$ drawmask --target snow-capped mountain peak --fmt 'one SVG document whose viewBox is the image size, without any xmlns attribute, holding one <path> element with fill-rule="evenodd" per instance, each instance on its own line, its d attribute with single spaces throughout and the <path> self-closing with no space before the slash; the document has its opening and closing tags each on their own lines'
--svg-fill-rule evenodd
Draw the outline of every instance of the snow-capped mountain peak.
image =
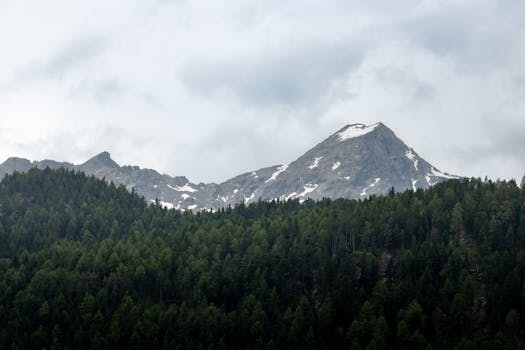
<svg viewBox="0 0 525 350">
<path fill-rule="evenodd" d="M 129 190 L 133 188 L 149 202 L 154 202 L 158 199 L 161 204 L 168 208 L 195 210 L 213 210 L 242 202 L 250 203 L 259 200 L 281 199 L 279 200 L 297 199 L 301 202 L 309 198 L 315 199 L 330 198 L 353 198 L 362 199 L 374 194 L 385 194 L 392 188 L 399 191 L 408 189 L 427 188 L 439 182 L 458 177 L 441 171 L 427 162 L 401 140 L 387 127 L 380 122 L 372 125 L 356 124 L 347 125 L 321 142 L 294 161 L 285 165 L 278 165 L 244 173 L 220 184 L 194 184 L 185 177 L 162 175 L 152 169 L 144 169 L 134 166 L 120 166 L 113 160 L 108 152 L 103 152 L 80 165 L 50 161 L 31 162 L 20 158 L 10 158 L 0 165 L 0 178 L 14 171 L 26 171 L 32 167 L 61 167 L 78 170 L 115 183 L 125 185 Z"/>
</svg>

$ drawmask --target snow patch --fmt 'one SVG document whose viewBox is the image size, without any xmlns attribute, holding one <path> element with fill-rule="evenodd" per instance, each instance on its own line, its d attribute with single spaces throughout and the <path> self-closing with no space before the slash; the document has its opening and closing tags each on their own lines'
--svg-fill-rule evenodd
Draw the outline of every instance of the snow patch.
<svg viewBox="0 0 525 350">
<path fill-rule="evenodd" d="M 191 205 L 187 207 L 187 209 L 192 210 L 196 209 L 197 208 L 197 204 L 193 204 L 195 205 Z"/>
<path fill-rule="evenodd" d="M 233 193 L 235 194 L 238 193 L 239 190 L 238 189 L 234 189 Z"/>
<path fill-rule="evenodd" d="M 332 171 L 335 171 L 341 164 L 341 162 L 337 161 L 339 162 L 334 163 L 332 167 Z"/>
<path fill-rule="evenodd" d="M 344 179 L 346 180 L 350 180 L 350 177 L 349 176 L 345 176 Z"/>
<path fill-rule="evenodd" d="M 435 178 L 456 179 L 459 179 L 460 177 L 455 175 L 451 175 L 447 173 L 444 173 L 433 167 L 431 167 L 431 172 L 427 173 L 425 176 L 425 178 L 429 186 L 432 186 L 438 182 L 432 182 L 432 179 Z"/>
<path fill-rule="evenodd" d="M 319 166 L 319 164 L 320 160 L 324 157 L 315 157 L 313 163 L 307 168 L 312 169 L 313 169 Z"/>
<path fill-rule="evenodd" d="M 276 180 L 277 177 L 288 168 L 288 165 L 283 165 L 279 167 L 278 166 L 278 170 L 272 174 L 270 178 L 265 181 L 265 183 L 267 183 L 271 181 Z"/>
<path fill-rule="evenodd" d="M 251 174 L 251 176 L 255 177 L 253 178 L 258 178 L 259 177 L 255 171 L 254 170 Z"/>
<path fill-rule="evenodd" d="M 409 148 L 409 150 L 405 152 L 405 156 L 412 161 L 415 169 L 418 170 L 418 164 L 419 160 L 416 154 L 414 153 L 412 148 Z"/>
<path fill-rule="evenodd" d="M 412 187 L 414 192 L 418 191 L 417 190 L 416 184 L 418 180 L 416 179 L 412 179 Z"/>
<path fill-rule="evenodd" d="M 304 197 L 308 194 L 314 191 L 318 188 L 318 184 L 305 184 L 303 187 L 303 192 L 299 193 L 295 192 L 293 192 L 285 196 L 280 196 L 286 201 L 290 199 L 294 199 L 296 198 L 303 197 L 299 200 L 301 204 L 303 202 L 304 202 L 306 198 Z"/>
<path fill-rule="evenodd" d="M 175 186 L 175 187 L 168 184 L 167 186 L 171 189 L 176 191 L 183 192 L 188 192 L 192 193 L 197 191 L 199 190 L 192 188 L 188 183 L 183 186 Z"/>
<path fill-rule="evenodd" d="M 297 196 L 297 192 L 293 192 L 286 196 L 283 196 L 284 200 L 286 201 Z"/>
<path fill-rule="evenodd" d="M 187 193 L 183 193 L 181 196 L 182 199 L 185 200 L 189 199 L 190 198 L 194 198 L 192 197 L 188 194 Z"/>
<path fill-rule="evenodd" d="M 253 193 L 248 197 L 244 196 L 245 202 L 247 203 L 252 200 L 253 200 L 255 196 L 255 192 Z"/>
<path fill-rule="evenodd" d="M 162 207 L 169 209 L 173 209 L 176 207 L 173 204 L 173 203 L 161 201 L 159 202 Z"/>
<path fill-rule="evenodd" d="M 373 183 L 362 190 L 361 194 L 360 195 L 361 197 L 362 195 L 362 197 L 367 195 L 367 191 L 376 185 L 381 179 L 382 178 L 375 178 L 374 183 Z"/>
<path fill-rule="evenodd" d="M 318 188 L 318 184 L 306 184 L 302 187 L 304 187 L 304 191 L 297 195 L 297 197 L 303 197 L 307 195 L 307 194 L 312 192 Z"/>
<path fill-rule="evenodd" d="M 431 169 L 433 175 L 437 177 L 441 177 L 449 179 L 459 179 L 459 176 L 452 175 L 445 173 L 444 173 L 433 167 Z"/>
<path fill-rule="evenodd" d="M 379 124 L 380 123 L 367 126 L 363 124 L 355 124 L 347 126 L 345 129 L 337 134 L 339 141 L 343 141 L 365 135 L 371 132 L 376 129 Z"/>
</svg>

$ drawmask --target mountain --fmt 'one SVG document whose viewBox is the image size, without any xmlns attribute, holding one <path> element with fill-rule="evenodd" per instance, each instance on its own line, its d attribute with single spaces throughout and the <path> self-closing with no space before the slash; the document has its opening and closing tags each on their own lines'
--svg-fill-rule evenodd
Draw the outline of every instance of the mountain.
<svg viewBox="0 0 525 350">
<path fill-rule="evenodd" d="M 168 208 L 197 210 L 214 209 L 243 202 L 247 203 L 260 200 L 283 199 L 297 199 L 301 202 L 308 198 L 316 199 L 329 198 L 365 198 L 373 194 L 385 194 L 392 188 L 400 192 L 408 189 L 427 188 L 437 183 L 458 177 L 440 171 L 422 158 L 381 122 L 371 125 L 357 124 L 347 125 L 308 151 L 296 160 L 288 164 L 272 166 L 242 174 L 219 184 L 211 183 L 193 183 L 183 176 L 170 177 L 150 169 L 142 169 L 136 166 L 121 166 L 112 160 L 108 152 L 103 152 L 84 163 L 79 165 L 49 160 L 31 162 L 21 158 L 10 158 L 0 165 L 0 178 L 15 171 L 24 172 L 31 168 L 58 168 L 62 167 L 79 171 L 123 185 L 129 190 L 133 188 L 149 202 L 153 202 L 157 199 Z"/>
</svg>

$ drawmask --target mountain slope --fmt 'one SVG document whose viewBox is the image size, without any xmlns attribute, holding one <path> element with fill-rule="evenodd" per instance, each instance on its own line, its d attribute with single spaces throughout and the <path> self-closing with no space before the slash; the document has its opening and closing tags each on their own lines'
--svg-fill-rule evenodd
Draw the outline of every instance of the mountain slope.
<svg viewBox="0 0 525 350">
<path fill-rule="evenodd" d="M 361 124 L 348 125 L 341 129 L 288 165 L 284 166 L 285 170 L 273 181 L 262 187 L 257 194 L 262 198 L 301 198 L 307 197 L 318 199 L 325 197 L 336 198 L 362 198 L 372 194 L 384 194 L 392 187 L 399 191 L 408 189 L 427 188 L 438 182 L 457 177 L 442 173 L 423 159 L 411 148 L 404 144 L 391 130 L 381 123 L 368 126 Z"/>
<path fill-rule="evenodd" d="M 82 164 L 76 165 L 48 160 L 31 162 L 20 158 L 10 158 L 0 165 L 0 178 L 15 171 L 24 172 L 33 167 L 40 168 L 65 168 L 79 171 L 123 185 L 129 190 L 133 189 L 151 203 L 157 199 L 165 206 L 170 208 L 195 210 L 208 209 L 215 209 L 244 202 L 277 199 L 298 199 L 302 201 L 308 198 L 319 199 L 326 197 L 331 198 L 365 198 L 372 194 L 385 194 L 392 188 L 398 191 L 409 189 L 427 188 L 439 182 L 456 177 L 441 172 L 419 156 L 413 149 L 409 147 L 381 122 L 369 126 L 358 124 L 347 125 L 289 164 L 273 166 L 242 174 L 219 184 L 211 183 L 192 183 L 184 176 L 173 177 L 161 174 L 151 169 L 142 169 L 136 166 L 120 166 L 112 160 L 108 152 L 103 152 Z"/>
</svg>

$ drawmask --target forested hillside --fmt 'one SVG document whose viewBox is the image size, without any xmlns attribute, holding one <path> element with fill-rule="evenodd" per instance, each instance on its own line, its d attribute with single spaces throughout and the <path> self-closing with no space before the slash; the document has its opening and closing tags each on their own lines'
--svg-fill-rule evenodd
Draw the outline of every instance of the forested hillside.
<svg viewBox="0 0 525 350">
<path fill-rule="evenodd" d="M 363 200 L 332 200 L 297 202 L 261 202 L 213 213 L 191 213 L 166 210 L 159 205 L 147 206 L 139 196 L 95 178 L 65 170 L 31 170 L 27 173 L 8 175 L 0 184 L 0 349 L 102 349 L 106 348 L 165 349 L 281 349 L 285 348 L 418 349 L 512 349 L 524 347 L 525 309 L 525 193 L 512 182 L 495 182 L 476 180 L 453 180 L 426 190 L 411 191 Z"/>
</svg>

